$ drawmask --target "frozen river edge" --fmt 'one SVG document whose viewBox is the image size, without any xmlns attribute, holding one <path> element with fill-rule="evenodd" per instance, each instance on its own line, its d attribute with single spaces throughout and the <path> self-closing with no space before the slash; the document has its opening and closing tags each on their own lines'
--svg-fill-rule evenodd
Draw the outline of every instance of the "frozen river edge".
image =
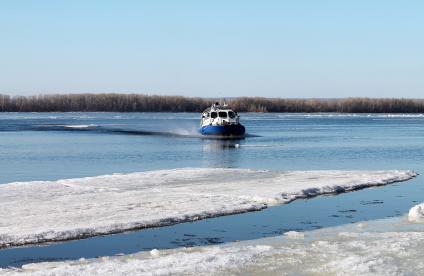
<svg viewBox="0 0 424 276">
<path fill-rule="evenodd" d="M 162 226 L 205 218 L 258 210 L 273 205 L 287 203 L 299 198 L 307 198 L 324 194 L 345 192 L 368 187 L 384 185 L 407 180 L 418 175 L 412 171 L 304 171 L 280 172 L 261 170 L 237 169 L 216 169 L 190 168 L 184 169 L 165 170 L 125 174 L 119 174 L 73 179 L 66 179 L 55 181 L 39 181 L 4 184 L 0 185 L 0 247 L 5 247 L 82 238 L 145 228 Z"/>
<path fill-rule="evenodd" d="M 248 241 L 236 242 L 221 245 L 146 251 L 128 255 L 86 259 L 82 258 L 76 261 L 66 261 L 35 263 L 24 265 L 20 268 L 0 269 L 1 275 L 162 275 L 322 275 L 422 275 L 424 264 L 422 260 L 422 249 L 424 245 L 424 225 L 410 222 L 406 216 L 401 217 L 350 224 L 299 233 L 291 231 L 279 236 Z"/>
</svg>

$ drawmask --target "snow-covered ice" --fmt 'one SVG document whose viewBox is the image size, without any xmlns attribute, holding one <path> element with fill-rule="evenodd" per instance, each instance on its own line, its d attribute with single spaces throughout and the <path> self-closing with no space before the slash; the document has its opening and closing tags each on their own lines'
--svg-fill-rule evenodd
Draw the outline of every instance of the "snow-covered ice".
<svg viewBox="0 0 424 276">
<path fill-rule="evenodd" d="M 406 217 L 401 217 L 346 225 L 336 227 L 304 232 L 302 238 L 293 232 L 289 234 L 276 237 L 247 241 L 230 243 L 216 246 L 208 246 L 167 250 L 156 250 L 115 257 L 103 257 L 95 259 L 81 259 L 77 261 L 51 262 L 28 264 L 19 269 L 0 269 L 0 273 L 7 275 L 171 275 L 179 274 L 190 275 L 349 275 L 423 275 L 424 265 L 422 258 L 424 243 L 424 224 L 410 223 Z M 293 239 L 293 235 L 298 237 Z"/>
<path fill-rule="evenodd" d="M 75 179 L 67 179 L 55 181 L 41 181 L 14 183 L 0 185 L 0 247 L 14 246 L 27 244 L 80 238 L 103 234 L 115 233 L 127 230 L 166 225 L 210 217 L 264 209 L 269 205 L 286 203 L 295 199 L 310 197 L 322 194 L 344 192 L 366 187 L 383 185 L 412 178 L 417 174 L 411 171 L 307 171 L 277 172 L 262 170 L 236 169 L 216 169 L 196 168 L 153 171 L 137 173 L 108 175 Z"/>
</svg>

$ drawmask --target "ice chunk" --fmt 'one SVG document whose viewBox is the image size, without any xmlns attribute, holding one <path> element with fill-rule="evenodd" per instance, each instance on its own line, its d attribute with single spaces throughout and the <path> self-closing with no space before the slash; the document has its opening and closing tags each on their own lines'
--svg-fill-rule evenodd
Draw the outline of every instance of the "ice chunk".
<svg viewBox="0 0 424 276">
<path fill-rule="evenodd" d="M 284 235 L 289 238 L 296 239 L 303 239 L 304 237 L 304 233 L 295 231 L 287 231 L 289 232 L 285 232 Z"/>
<path fill-rule="evenodd" d="M 409 210 L 408 217 L 409 221 L 414 222 L 424 222 L 424 202 L 413 207 Z"/>
<path fill-rule="evenodd" d="M 296 199 L 314 196 L 322 194 L 344 192 L 366 187 L 382 185 L 407 180 L 415 176 L 413 171 L 307 171 L 277 172 L 262 170 L 236 169 L 216 169 L 198 168 L 196 169 L 183 169 L 165 170 L 126 174 L 119 174 L 53 181 L 42 181 L 13 183 L 0 185 L 0 247 L 82 238 L 96 235 L 114 233 L 135 229 L 162 226 L 217 216 L 260 210 L 270 205 L 286 203 Z"/>
<path fill-rule="evenodd" d="M 151 256 L 154 257 L 158 257 L 160 254 L 159 250 L 155 249 L 154 249 L 150 251 Z"/>
</svg>

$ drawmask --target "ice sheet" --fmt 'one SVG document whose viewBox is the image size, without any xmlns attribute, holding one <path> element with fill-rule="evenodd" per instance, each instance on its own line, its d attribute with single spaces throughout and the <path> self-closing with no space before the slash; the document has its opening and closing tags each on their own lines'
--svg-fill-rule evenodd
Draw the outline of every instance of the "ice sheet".
<svg viewBox="0 0 424 276">
<path fill-rule="evenodd" d="M 424 242 L 424 224 L 410 223 L 406 217 L 357 223 L 337 227 L 297 233 L 293 232 L 277 237 L 232 243 L 216 246 L 210 246 L 164 250 L 153 250 L 149 252 L 141 252 L 136 254 L 113 257 L 103 257 L 95 259 L 59 262 L 49 262 L 25 265 L 20 269 L 10 269 L 0 270 L 4 275 L 171 275 L 179 274 L 190 275 L 421 275 L 424 270 L 424 264 L 422 257 Z"/>
<path fill-rule="evenodd" d="M 343 192 L 366 187 L 386 184 L 409 179 L 415 176 L 413 171 L 308 171 L 278 172 L 241 169 L 209 169 L 197 168 L 154 171 L 138 173 L 109 175 L 76 179 L 66 179 L 55 181 L 42 181 L 14 183 L 0 185 L 0 247 L 14 246 L 27 244 L 80 238 L 97 235 L 121 232 L 127 230 L 159 226 L 211 217 L 263 209 L 270 205 L 286 203 L 292 200 L 328 193 Z"/>
</svg>

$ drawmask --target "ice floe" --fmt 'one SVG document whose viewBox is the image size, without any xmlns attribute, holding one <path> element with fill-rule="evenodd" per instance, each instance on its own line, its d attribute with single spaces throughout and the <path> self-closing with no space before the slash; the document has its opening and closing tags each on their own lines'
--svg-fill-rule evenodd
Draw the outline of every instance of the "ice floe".
<svg viewBox="0 0 424 276">
<path fill-rule="evenodd" d="M 82 129 L 89 128 L 95 128 L 98 126 L 93 124 L 89 124 L 87 125 L 64 125 L 65 128 Z"/>
<path fill-rule="evenodd" d="M 291 232 L 281 236 L 248 241 L 230 243 L 216 246 L 209 246 L 163 250 L 154 250 L 130 255 L 84 259 L 76 261 L 50 262 L 27 264 L 18 269 L 0 269 L 0 273 L 7 275 L 171 275 L 179 274 L 190 275 L 349 275 L 421 275 L 424 270 L 424 263 L 422 259 L 422 249 L 424 245 L 424 224 L 412 224 L 404 217 L 358 223 L 300 233 Z"/>
<path fill-rule="evenodd" d="M 242 169 L 216 169 L 196 168 L 153 171 L 127 174 L 119 174 L 53 181 L 40 181 L 13 183 L 0 185 L 0 247 L 82 238 L 91 236 L 121 232 L 127 230 L 168 225 L 210 217 L 260 210 L 270 205 L 286 203 L 299 198 L 305 198 L 323 194 L 344 192 L 366 187 L 382 185 L 410 179 L 417 174 L 412 171 L 303 171 L 282 172 Z"/>
</svg>

